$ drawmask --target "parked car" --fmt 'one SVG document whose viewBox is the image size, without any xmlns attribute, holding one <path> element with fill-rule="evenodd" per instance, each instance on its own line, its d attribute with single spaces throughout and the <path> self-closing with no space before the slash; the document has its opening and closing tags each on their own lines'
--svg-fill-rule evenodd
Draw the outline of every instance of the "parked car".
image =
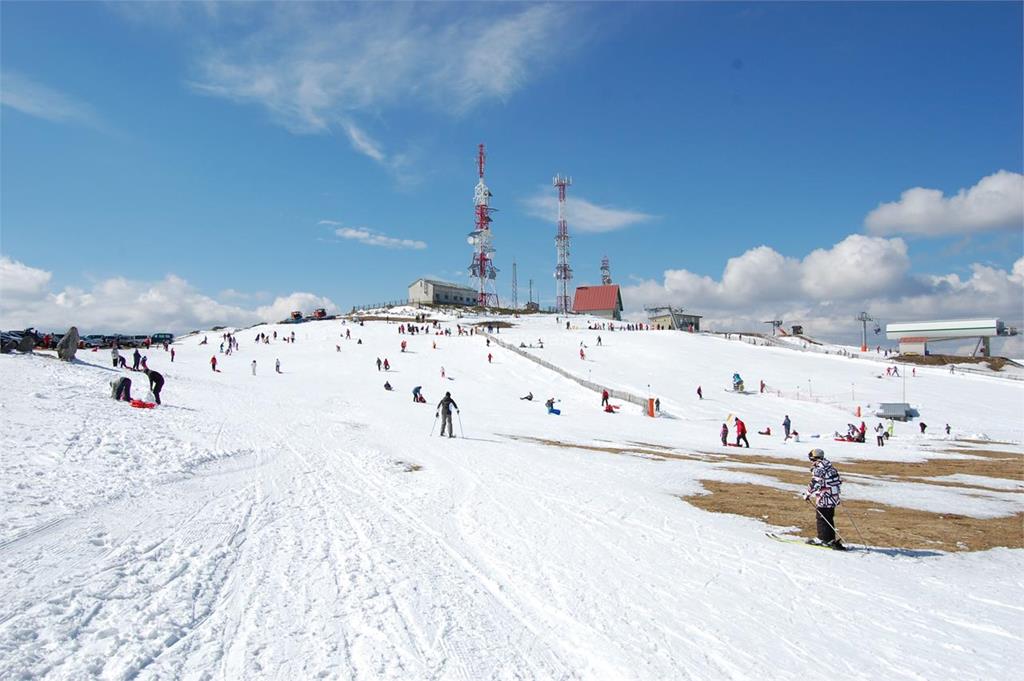
<svg viewBox="0 0 1024 681">
<path fill-rule="evenodd" d="M 173 342 L 174 338 L 173 334 L 164 332 L 153 334 L 151 337 L 153 344 L 158 345 L 165 343 L 169 344 Z"/>
<path fill-rule="evenodd" d="M 81 341 L 86 348 L 96 348 L 103 347 L 105 338 L 103 335 L 97 334 L 91 334 L 81 338 Z"/>
</svg>

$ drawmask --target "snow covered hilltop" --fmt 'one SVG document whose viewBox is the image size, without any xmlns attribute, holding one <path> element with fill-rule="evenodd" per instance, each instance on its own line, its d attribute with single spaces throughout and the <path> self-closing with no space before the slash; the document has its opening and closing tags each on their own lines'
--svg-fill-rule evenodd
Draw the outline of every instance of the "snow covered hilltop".
<svg viewBox="0 0 1024 681">
<path fill-rule="evenodd" d="M 134 397 L 146 397 L 143 374 L 112 368 L 108 351 L 82 352 L 71 366 L 41 354 L 0 356 L 0 433 L 6 446 L 0 470 L 0 678 L 791 679 L 826 669 L 836 678 L 1017 678 L 1024 652 L 1024 381 L 929 367 L 889 377 L 883 357 L 853 358 L 688 333 L 587 330 L 593 320 L 534 315 L 488 334 L 458 335 L 483 318 L 444 319 L 421 334 L 398 333 L 406 318 L 261 326 L 237 331 L 238 350 L 221 354 L 219 331 L 177 339 L 175 358 L 151 348 L 147 363 L 166 377 L 162 407 L 140 410 L 110 399 L 110 379 L 129 376 Z M 798 495 L 808 481 L 807 450 L 822 447 L 845 480 L 836 525 L 854 552 L 820 550 L 765 535 L 810 536 L 814 512 Z M 905 396 L 921 418 L 897 423 L 883 448 L 874 444 L 875 408 Z M 435 406 L 447 391 L 456 400 L 456 439 L 439 438 Z M 747 424 L 751 448 L 722 447 L 718 431 L 739 417 Z M 663 416 L 653 419 L 621 396 L 657 397 Z M 867 443 L 837 442 L 832 438 L 865 420 Z M 607 387 L 618 413 L 603 412 L 600 393 L 583 384 Z M 784 440 L 781 423 L 787 414 L 801 441 Z M 744 376 L 746 392 L 731 391 L 732 374 Z M 427 404 L 411 399 L 420 385 Z M 557 417 L 543 405 L 556 398 Z"/>
</svg>

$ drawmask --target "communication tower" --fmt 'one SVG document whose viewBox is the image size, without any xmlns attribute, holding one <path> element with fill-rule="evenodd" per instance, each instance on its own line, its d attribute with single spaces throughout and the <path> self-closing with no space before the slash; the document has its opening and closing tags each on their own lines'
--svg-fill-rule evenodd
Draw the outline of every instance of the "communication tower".
<svg viewBox="0 0 1024 681">
<path fill-rule="evenodd" d="M 569 289 L 572 278 L 572 270 L 569 263 L 569 239 L 565 208 L 566 202 L 566 188 L 572 184 L 571 178 L 566 178 L 556 175 L 553 179 L 553 186 L 558 190 L 558 216 L 556 240 L 557 262 L 555 273 L 556 285 L 556 310 L 563 315 L 571 312 L 572 303 L 569 293 Z"/>
<path fill-rule="evenodd" d="M 479 180 L 474 190 L 475 212 L 475 230 L 468 234 L 467 242 L 474 247 L 474 253 L 468 270 L 471 279 L 476 279 L 478 295 L 477 305 L 484 306 L 498 306 L 498 297 L 494 289 L 494 282 L 498 271 L 493 264 L 492 233 L 490 227 L 492 221 L 491 214 L 495 209 L 490 207 L 491 193 L 484 180 L 485 156 L 485 146 L 481 143 L 478 147 L 477 161 Z"/>
</svg>

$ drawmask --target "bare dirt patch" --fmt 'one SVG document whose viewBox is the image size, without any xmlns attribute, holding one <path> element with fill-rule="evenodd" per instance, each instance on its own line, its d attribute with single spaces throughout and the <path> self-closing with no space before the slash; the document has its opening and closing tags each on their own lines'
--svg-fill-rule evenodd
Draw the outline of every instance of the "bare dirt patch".
<svg viewBox="0 0 1024 681">
<path fill-rule="evenodd" d="M 899 355 L 894 358 L 896 362 L 920 365 L 939 366 L 950 364 L 987 364 L 992 371 L 1002 371 L 1004 367 L 1008 365 L 1020 368 L 1021 365 L 1006 357 L 968 357 L 949 355 L 939 355 L 931 354 L 926 356 L 914 355 Z"/>
<path fill-rule="evenodd" d="M 909 549 L 936 549 L 946 551 L 976 551 L 999 547 L 1024 548 L 1024 513 L 1002 518 L 982 519 L 952 514 L 939 514 L 890 506 L 869 501 L 845 500 L 836 512 L 836 527 L 846 542 L 858 544 L 863 541 L 854 526 L 854 522 L 871 545 Z M 739 515 L 760 520 L 777 527 L 797 527 L 799 536 L 815 537 L 815 511 L 810 504 L 797 498 L 790 492 L 761 485 L 702 480 L 701 484 L 709 494 L 680 497 L 684 501 L 707 511 Z"/>
</svg>

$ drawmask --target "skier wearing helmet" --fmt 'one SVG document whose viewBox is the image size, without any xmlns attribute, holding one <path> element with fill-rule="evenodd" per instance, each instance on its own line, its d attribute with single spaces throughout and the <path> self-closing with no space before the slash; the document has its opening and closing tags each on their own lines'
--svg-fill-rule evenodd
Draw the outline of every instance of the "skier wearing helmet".
<svg viewBox="0 0 1024 681">
<path fill-rule="evenodd" d="M 825 458 L 823 450 L 816 448 L 808 452 L 808 458 L 812 463 L 811 473 L 812 477 L 804 497 L 805 500 L 812 500 L 815 506 L 816 514 L 817 542 L 811 541 L 838 550 L 846 550 L 840 539 L 836 534 L 834 516 L 836 507 L 840 502 L 841 478 L 831 462 Z"/>
</svg>

